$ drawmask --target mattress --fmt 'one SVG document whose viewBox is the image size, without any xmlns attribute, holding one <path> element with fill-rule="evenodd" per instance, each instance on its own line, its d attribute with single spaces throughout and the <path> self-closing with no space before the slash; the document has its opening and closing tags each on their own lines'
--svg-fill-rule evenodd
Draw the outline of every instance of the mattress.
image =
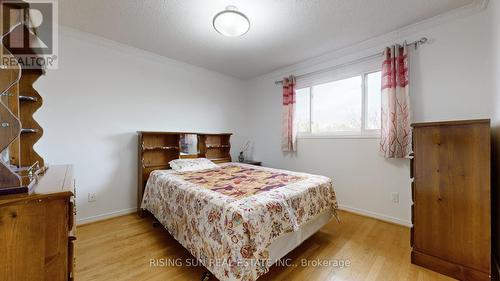
<svg viewBox="0 0 500 281">
<path fill-rule="evenodd" d="M 320 222 L 328 221 L 331 216 L 336 214 L 337 204 L 332 181 L 327 177 L 235 163 L 225 163 L 216 168 L 190 172 L 160 171 L 152 171 L 145 190 L 142 207 L 151 212 L 182 245 L 221 281 L 232 280 L 252 281 L 266 273 L 274 262 L 300 243 L 306 235 L 303 228 L 321 217 Z M 296 239 L 279 240 L 290 235 Z M 288 241 L 287 245 L 279 245 L 280 241 Z M 312 224 L 316 230 L 321 223 Z"/>
</svg>

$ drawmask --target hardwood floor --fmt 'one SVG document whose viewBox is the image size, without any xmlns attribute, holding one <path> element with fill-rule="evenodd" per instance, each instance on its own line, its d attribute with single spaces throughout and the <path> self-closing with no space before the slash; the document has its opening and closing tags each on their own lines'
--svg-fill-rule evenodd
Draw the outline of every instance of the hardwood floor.
<svg viewBox="0 0 500 281">
<path fill-rule="evenodd" d="M 369 281 L 393 281 L 413 280 L 417 281 L 436 280 L 454 280 L 437 273 L 410 264 L 409 229 L 399 226 L 341 211 L 342 223 L 338 223 L 334 220 L 327 225 L 287 256 L 299 267 L 272 267 L 269 273 L 261 277 L 259 281 L 279 280 L 294 281 L 310 280 Z M 153 280 L 186 281 L 199 280 L 205 270 L 203 266 L 194 267 L 178 267 L 172 266 L 156 267 L 150 266 L 150 259 L 170 258 L 192 259 L 191 255 L 160 226 L 153 229 L 151 218 L 141 219 L 134 214 L 78 227 L 78 239 L 76 245 L 76 280 L 88 281 L 129 280 Z M 351 266 L 342 268 L 332 267 L 314 267 L 300 266 L 302 259 L 313 260 L 350 260 Z M 216 280 L 213 276 L 210 280 Z"/>
</svg>

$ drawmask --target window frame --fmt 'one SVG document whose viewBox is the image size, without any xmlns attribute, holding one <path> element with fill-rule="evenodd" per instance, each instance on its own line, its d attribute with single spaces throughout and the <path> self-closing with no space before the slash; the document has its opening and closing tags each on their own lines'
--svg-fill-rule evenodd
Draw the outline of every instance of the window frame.
<svg viewBox="0 0 500 281">
<path fill-rule="evenodd" d="M 314 86 L 337 81 L 342 80 L 338 78 L 327 81 L 323 81 L 319 83 L 315 83 L 307 84 L 297 89 L 297 90 L 306 88 L 310 88 L 309 93 L 309 132 L 297 132 L 297 138 L 310 139 L 329 139 L 333 138 L 348 139 L 380 139 L 381 129 L 367 129 L 366 126 L 368 119 L 367 111 L 368 105 L 368 85 L 367 81 L 368 75 L 379 72 L 381 72 L 381 68 L 377 70 L 362 71 L 357 74 L 350 75 L 346 78 L 361 76 L 361 108 L 361 131 L 330 132 L 326 133 L 312 133 L 312 123 L 314 111 L 313 109 L 314 91 Z"/>
</svg>

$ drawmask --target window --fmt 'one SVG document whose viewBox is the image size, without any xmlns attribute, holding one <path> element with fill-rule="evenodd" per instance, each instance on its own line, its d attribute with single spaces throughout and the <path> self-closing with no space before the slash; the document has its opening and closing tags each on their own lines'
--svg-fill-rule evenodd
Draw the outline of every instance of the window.
<svg viewBox="0 0 500 281">
<path fill-rule="evenodd" d="M 296 107 L 295 118 L 297 121 L 297 128 L 298 132 L 310 132 L 311 125 L 310 122 L 310 88 L 305 88 L 296 90 Z"/>
<path fill-rule="evenodd" d="M 366 107 L 365 122 L 367 130 L 380 130 L 381 126 L 381 72 L 376 72 L 365 75 L 365 83 L 366 87 L 365 92 Z"/>
<path fill-rule="evenodd" d="M 356 136 L 375 136 L 379 134 L 381 123 L 381 71 L 378 72 L 366 73 L 355 76 L 349 78 L 311 86 L 298 89 L 296 92 L 297 97 L 296 110 L 296 117 L 298 128 L 299 136 L 343 135 Z"/>
</svg>

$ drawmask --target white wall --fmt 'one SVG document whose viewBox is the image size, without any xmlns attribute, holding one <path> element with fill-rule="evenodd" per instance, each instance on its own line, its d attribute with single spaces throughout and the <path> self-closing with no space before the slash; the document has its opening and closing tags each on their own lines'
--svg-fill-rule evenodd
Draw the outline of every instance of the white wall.
<svg viewBox="0 0 500 281">
<path fill-rule="evenodd" d="M 426 35 L 431 40 L 430 44 L 423 46 L 412 55 L 411 95 L 415 121 L 481 118 L 490 118 L 496 98 L 490 89 L 500 84 L 493 85 L 493 65 L 491 56 L 500 44 L 495 46 L 491 35 L 499 24 L 490 7 L 487 11 L 468 10 L 454 11 L 446 15 L 303 62 L 245 82 L 69 29 L 61 29 L 59 70 L 51 71 L 36 83 L 36 87 L 44 98 L 44 106 L 35 116 L 45 130 L 44 136 L 37 145 L 37 149 L 49 164 L 75 163 L 78 192 L 78 219 L 83 222 L 132 211 L 136 206 L 137 156 L 137 130 L 153 130 L 226 131 L 235 133 L 233 140 L 233 157 L 241 144 L 248 139 L 254 142 L 249 156 L 270 166 L 325 175 L 333 178 L 341 207 L 405 225 L 410 224 L 409 164 L 407 160 L 386 160 L 378 155 L 378 139 L 299 139 L 297 155 L 285 155 L 280 150 L 281 122 L 281 89 L 272 82 L 292 73 L 300 74 L 332 66 L 381 51 L 384 46 L 405 40 L 412 41 Z M 400 204 L 393 204 L 390 199 L 390 192 L 400 192 Z M 97 201 L 89 204 L 86 197 L 89 192 L 97 192 Z"/>
<path fill-rule="evenodd" d="M 496 127 L 500 127 L 500 1 L 491 1 L 490 7 L 492 15 L 490 19 L 491 32 L 492 44 L 492 55 L 491 59 L 493 63 L 493 71 L 492 78 L 494 92 L 493 105 L 494 106 L 493 111 L 494 111 L 493 122 Z"/>
<path fill-rule="evenodd" d="M 35 147 L 50 165 L 73 163 L 76 170 L 78 218 L 80 222 L 101 218 L 107 215 L 129 212 L 136 208 L 137 168 L 137 130 L 229 132 L 235 133 L 233 140 L 234 152 L 241 144 L 243 129 L 243 101 L 241 81 L 199 68 L 157 56 L 93 36 L 69 29 L 63 29 L 59 38 L 59 67 L 38 80 L 35 86 L 44 99 L 44 107 L 34 115 L 44 129 L 44 136 Z M 97 202 L 87 203 L 88 192 L 97 192 Z"/>
<path fill-rule="evenodd" d="M 492 111 L 492 93 L 491 54 L 493 50 L 489 31 L 492 16 L 489 10 L 455 11 L 445 16 L 370 40 L 349 48 L 328 54 L 272 73 L 248 82 L 248 102 L 254 117 L 251 121 L 249 134 L 254 142 L 252 157 L 270 166 L 321 174 L 333 178 L 340 205 L 344 208 L 374 216 L 401 224 L 410 225 L 411 217 L 410 206 L 411 202 L 408 160 L 387 160 L 378 155 L 378 139 L 298 139 L 298 151 L 296 155 L 283 154 L 280 150 L 281 122 L 281 88 L 274 85 L 274 81 L 292 73 L 297 75 L 324 68 L 380 51 L 388 44 L 405 40 L 412 41 L 426 35 L 431 42 L 414 52 L 411 58 L 411 99 L 415 122 L 459 119 L 490 118 Z M 400 192 L 400 203 L 394 205 L 391 201 L 390 192 Z"/>
</svg>

